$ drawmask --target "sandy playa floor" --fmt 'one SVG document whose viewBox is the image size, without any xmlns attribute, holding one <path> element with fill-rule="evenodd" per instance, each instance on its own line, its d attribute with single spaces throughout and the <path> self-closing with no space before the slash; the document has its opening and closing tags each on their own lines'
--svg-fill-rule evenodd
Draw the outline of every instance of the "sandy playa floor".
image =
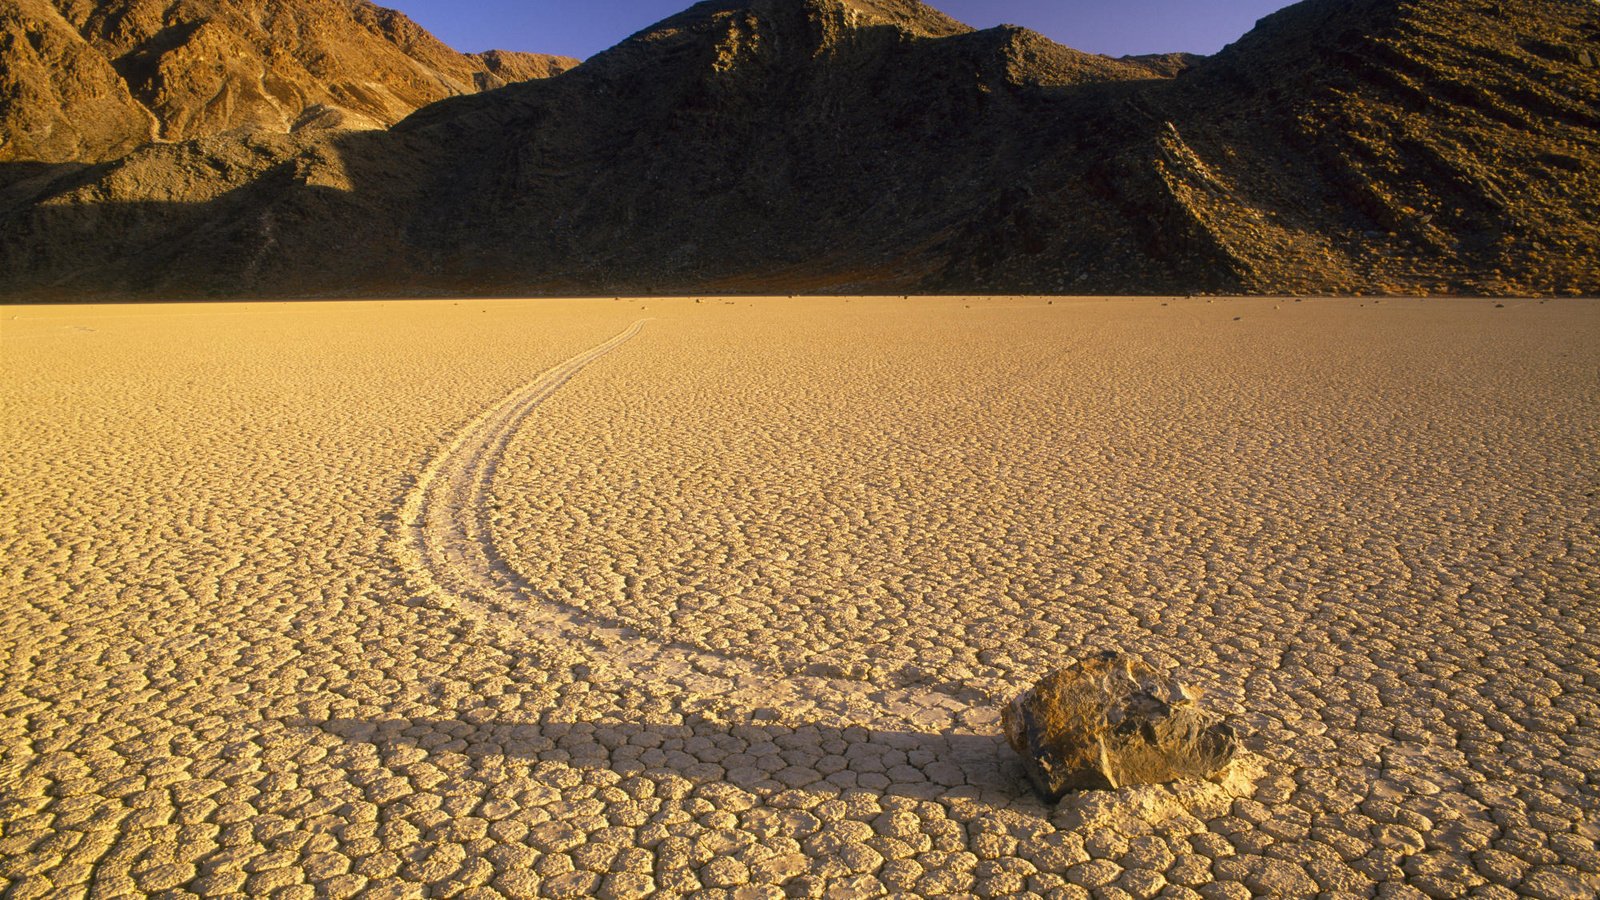
<svg viewBox="0 0 1600 900">
<path fill-rule="evenodd" d="M 9 896 L 823 896 L 1271 896 L 1594 897 L 1600 883 L 1600 303 L 1587 301 L 862 299 L 711 299 L 0 308 L 0 893 Z M 1254 752 L 1228 783 L 1088 793 L 1050 809 L 1034 801 L 998 736 L 994 706 L 1067 657 L 1106 646 L 1195 671 Z"/>
</svg>

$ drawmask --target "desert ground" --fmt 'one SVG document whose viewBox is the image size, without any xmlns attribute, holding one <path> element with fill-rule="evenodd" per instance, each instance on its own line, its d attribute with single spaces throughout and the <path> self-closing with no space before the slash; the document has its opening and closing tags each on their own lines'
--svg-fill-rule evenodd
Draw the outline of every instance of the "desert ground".
<svg viewBox="0 0 1600 900">
<path fill-rule="evenodd" d="M 1600 302 L 1586 300 L 1165 298 L 684 298 L 0 308 L 0 893 L 8 897 L 762 897 L 981 896 L 1106 897 L 1595 897 L 1600 884 Z M 997 706 L 1067 660 L 1111 647 L 1182 673 L 1242 730 L 1248 752 L 1220 782 L 1088 792 L 1045 806 L 998 735 Z"/>
</svg>

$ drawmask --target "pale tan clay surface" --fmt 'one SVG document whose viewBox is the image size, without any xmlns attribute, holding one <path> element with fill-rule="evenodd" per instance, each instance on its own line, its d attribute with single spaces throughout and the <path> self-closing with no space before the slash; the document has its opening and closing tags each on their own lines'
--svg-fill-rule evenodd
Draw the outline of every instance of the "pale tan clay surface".
<svg viewBox="0 0 1600 900">
<path fill-rule="evenodd" d="M 1591 301 L 1192 299 L 700 299 L 0 307 L 0 893 L 6 896 L 417 897 L 1328 896 L 1590 898 L 1600 889 L 1600 304 Z M 1223 783 L 1084 793 L 1051 808 L 1037 802 L 998 734 L 996 705 L 1073 655 L 1111 647 L 1181 670 L 1244 729 L 1248 754 Z"/>
</svg>

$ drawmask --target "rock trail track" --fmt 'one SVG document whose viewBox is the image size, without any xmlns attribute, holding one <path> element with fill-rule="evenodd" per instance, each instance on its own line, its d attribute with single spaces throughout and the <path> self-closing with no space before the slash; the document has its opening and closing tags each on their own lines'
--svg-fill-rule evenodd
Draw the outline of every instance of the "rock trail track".
<svg viewBox="0 0 1600 900">
<path fill-rule="evenodd" d="M 644 633 L 634 627 L 557 600 L 522 579 L 497 545 L 491 523 L 491 486 L 507 446 L 525 420 L 585 368 L 616 351 L 639 334 L 651 319 L 641 319 L 611 338 L 568 359 L 515 390 L 463 426 L 425 466 L 401 506 L 394 553 L 425 597 L 486 624 L 510 647 L 527 642 L 530 632 L 584 650 L 585 665 L 603 667 L 611 684 L 638 681 L 678 686 L 691 705 L 709 702 L 759 719 L 798 716 L 837 727 L 864 725 L 967 737 L 986 734 L 995 754 L 1004 746 L 995 731 L 997 711 L 988 704 L 976 708 L 948 694 L 916 689 L 882 688 L 860 681 L 770 670 L 758 661 Z M 966 783 L 1002 786 L 999 760 L 986 752 L 959 769 L 944 768 L 950 788 Z"/>
</svg>

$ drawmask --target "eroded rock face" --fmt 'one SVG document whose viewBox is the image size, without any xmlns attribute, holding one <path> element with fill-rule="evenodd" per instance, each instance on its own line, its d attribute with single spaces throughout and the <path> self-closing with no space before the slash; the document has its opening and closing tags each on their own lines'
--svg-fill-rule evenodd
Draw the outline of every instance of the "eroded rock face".
<svg viewBox="0 0 1600 900">
<path fill-rule="evenodd" d="M 154 117 L 134 100 L 107 56 L 94 48 L 45 0 L 17 0 L 0 7 L 0 163 L 16 160 L 91 160 L 122 154 L 153 138 Z"/>
<path fill-rule="evenodd" d="M 149 140 L 184 141 L 241 129 L 280 132 L 320 127 L 346 129 L 385 127 L 440 99 L 502 87 L 513 82 L 555 75 L 578 64 L 576 59 L 519 53 L 462 54 L 442 43 L 403 14 L 360 0 L 188 0 L 182 4 L 159 0 L 18 0 L 0 9 L 0 162 L 94 162 L 116 158 Z"/>
<path fill-rule="evenodd" d="M 1133 657 L 1108 651 L 1051 673 L 1003 708 L 1003 724 L 1009 743 L 1022 757 L 1035 790 L 1050 803 L 1071 791 L 1116 788 L 1133 784 L 1157 784 L 1188 779 L 1205 779 L 1218 775 L 1235 756 L 1238 746 L 1233 729 L 1199 705 L 1197 692 Z"/>
</svg>

